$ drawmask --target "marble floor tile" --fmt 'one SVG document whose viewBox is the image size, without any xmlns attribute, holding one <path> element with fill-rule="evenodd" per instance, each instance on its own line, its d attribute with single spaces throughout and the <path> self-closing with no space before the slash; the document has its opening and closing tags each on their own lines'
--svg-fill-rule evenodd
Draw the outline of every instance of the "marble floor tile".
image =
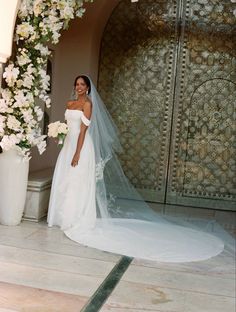
<svg viewBox="0 0 236 312">
<path fill-rule="evenodd" d="M 102 312 L 109 311 L 119 312 L 122 311 L 149 311 L 172 312 L 221 312 L 225 311 L 230 312 L 235 312 L 234 308 L 235 298 L 219 295 L 211 295 L 192 292 L 187 292 L 180 290 L 149 285 L 142 283 L 134 283 L 121 281 L 107 301 L 103 308 Z"/>
<path fill-rule="evenodd" d="M 64 255 L 55 254 L 50 252 L 45 252 L 13 247 L 9 246 L 0 246 L 0 262 L 11 263 L 28 266 L 47 269 L 50 270 L 57 270 L 63 272 L 73 273 L 91 276 L 105 278 L 109 273 L 112 269 L 116 263 L 102 260 L 91 259 L 79 257 Z"/>
<path fill-rule="evenodd" d="M 131 264 L 123 276 L 122 281 L 132 282 L 137 283 L 144 283 L 149 285 L 180 290 L 186 292 L 206 293 L 206 294 L 226 296 L 230 297 L 234 297 L 235 293 L 235 282 L 234 278 L 230 279 L 223 276 L 224 275 L 218 276 L 209 276 L 206 274 L 196 274 L 193 272 L 186 272 L 170 271 L 167 269 L 149 268 L 135 265 Z"/>
<path fill-rule="evenodd" d="M 65 292 L 65 293 L 89 297 L 93 294 L 102 282 L 104 277 L 91 276 L 73 273 L 34 267 L 27 265 L 22 265 L 11 263 L 0 262 L 0 281 L 20 285 L 43 289 L 53 291 Z"/>
<path fill-rule="evenodd" d="M 235 298 L 231 297 L 223 296 L 220 295 L 218 296 L 196 293 L 185 293 L 185 299 L 184 308 L 183 312 L 231 312 L 235 312 Z"/>
<path fill-rule="evenodd" d="M 30 249 L 34 250 L 51 252 L 61 254 L 79 256 L 85 258 L 98 259 L 106 261 L 110 261 L 117 262 L 121 256 L 103 251 L 93 248 L 89 248 L 76 243 L 72 245 L 64 243 L 64 240 L 60 239 L 60 241 L 55 241 L 45 240 L 41 237 L 42 238 L 37 238 L 37 234 L 33 239 L 29 238 L 25 239 L 20 237 L 15 237 L 3 235 L 0 238 L 0 244 L 4 246 L 12 246 L 21 248 L 26 249 Z M 60 237 L 60 234 L 57 236 Z"/>
<path fill-rule="evenodd" d="M 78 302 L 79 308 L 95 293 L 116 263 L 120 260 L 121 256 L 86 247 L 69 240 L 58 227 L 48 228 L 45 221 L 37 223 L 23 221 L 20 226 L 14 227 L 0 226 L 0 308 L 0 312 L 67 312 L 67 307 L 72 307 L 69 311 L 81 311 L 72 309 L 74 302 Z M 134 259 L 126 272 L 100 311 L 105 312 L 196 312 L 234 312 L 235 266 L 234 258 L 224 252 L 216 257 L 205 261 L 186 263 L 164 263 Z M 15 290 L 26 304 L 19 309 L 19 305 L 7 305 L 8 299 Z M 39 293 L 51 305 L 48 311 L 41 303 Z M 65 310 L 53 310 L 53 304 L 56 300 Z M 1 284 L 8 290 L 2 297 Z M 37 305 L 29 302 L 29 298 L 36 299 Z M 5 305 L 1 304 L 5 297 Z M 63 306 L 67 299 L 68 305 Z"/>
<path fill-rule="evenodd" d="M 225 278 L 234 279 L 236 271 L 235 263 L 235 259 L 233 256 L 229 256 L 224 252 L 219 255 L 208 260 L 196 262 L 182 263 L 164 263 L 145 260 L 139 259 L 134 259 L 132 263 L 134 265 L 142 266 L 146 267 L 153 268 L 168 270 L 169 272 L 173 271 L 182 272 L 188 272 L 196 274 L 212 276 L 222 276 Z"/>
<path fill-rule="evenodd" d="M 56 292 L 48 291 L 40 289 L 22 286 L 6 283 L 0 283 L 0 312 L 8 312 L 12 311 L 27 312 L 76 312 L 80 311 L 85 304 L 89 298 L 67 294 Z"/>
<path fill-rule="evenodd" d="M 26 238 L 30 235 L 37 231 L 39 229 L 32 227 L 23 227 L 19 225 L 20 226 L 8 226 L 0 225 L 0 237 L 13 237 L 25 239 Z"/>
<path fill-rule="evenodd" d="M 164 288 L 157 286 L 149 285 L 142 283 L 136 283 L 124 281 L 121 281 L 115 289 L 109 298 L 103 308 L 112 308 L 116 311 L 123 310 L 128 312 L 131 309 L 135 310 L 148 311 L 159 311 L 164 312 L 168 311 L 179 312 L 183 312 L 185 300 L 185 295 L 183 291 L 179 290 Z"/>
</svg>

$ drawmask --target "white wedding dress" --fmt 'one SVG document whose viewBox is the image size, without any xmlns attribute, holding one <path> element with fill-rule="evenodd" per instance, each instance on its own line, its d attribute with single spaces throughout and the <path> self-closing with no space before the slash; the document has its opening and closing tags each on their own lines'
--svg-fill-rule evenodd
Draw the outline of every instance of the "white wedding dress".
<svg viewBox="0 0 236 312">
<path fill-rule="evenodd" d="M 94 145 L 91 137 L 89 131 L 86 132 L 85 138 L 81 152 L 79 162 L 76 167 L 71 167 L 71 162 L 76 149 L 77 141 L 80 130 L 81 121 L 89 126 L 90 121 L 85 117 L 82 111 L 67 109 L 65 115 L 69 129 L 62 149 L 58 158 L 54 173 L 48 215 L 48 226 L 58 225 L 69 238 L 81 244 L 106 251 L 138 258 L 167 262 L 184 262 L 202 260 L 207 259 L 220 253 L 224 248 L 224 244 L 221 239 L 211 234 L 171 222 L 160 216 L 155 217 L 155 213 L 153 213 L 153 222 L 134 218 L 101 218 L 97 216 L 96 207 L 96 170 L 94 149 Z M 127 204 L 132 205 L 134 201 L 130 200 Z"/>
<path fill-rule="evenodd" d="M 54 173 L 54 174 L 49 205 L 48 220 L 48 226 L 57 225 L 64 230 L 70 229 L 72 227 L 76 226 L 86 231 L 94 226 L 96 219 L 95 184 L 95 163 L 93 145 L 92 140 L 87 132 L 80 155 L 79 163 L 76 167 L 71 167 L 71 162 L 76 150 L 78 137 L 80 130 L 80 126 L 82 119 L 87 126 L 89 122 L 81 110 L 71 110 L 67 109 L 65 115 L 69 129 L 69 131 L 65 139 L 63 147 L 58 157 Z"/>
</svg>

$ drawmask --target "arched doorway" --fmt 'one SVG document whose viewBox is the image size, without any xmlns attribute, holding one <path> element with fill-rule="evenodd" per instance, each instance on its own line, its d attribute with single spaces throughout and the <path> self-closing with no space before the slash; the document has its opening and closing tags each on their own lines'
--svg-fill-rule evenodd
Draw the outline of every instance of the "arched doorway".
<svg viewBox="0 0 236 312">
<path fill-rule="evenodd" d="M 147 200 L 173 204 L 178 204 L 221 209 L 235 210 L 236 181 L 235 120 L 235 102 L 236 94 L 235 73 L 236 67 L 235 22 L 233 3 L 209 0 L 206 6 L 201 0 L 144 0 L 131 4 L 130 0 L 122 0 L 112 14 L 104 32 L 102 41 L 98 84 L 102 96 L 120 131 L 124 151 L 120 156 L 125 172 L 131 181 L 143 194 Z"/>
</svg>

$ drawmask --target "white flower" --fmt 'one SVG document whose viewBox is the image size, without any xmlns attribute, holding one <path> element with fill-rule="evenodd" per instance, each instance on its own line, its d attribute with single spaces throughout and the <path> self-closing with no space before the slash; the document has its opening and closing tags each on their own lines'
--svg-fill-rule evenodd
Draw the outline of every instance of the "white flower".
<svg viewBox="0 0 236 312">
<path fill-rule="evenodd" d="M 4 129 L 6 125 L 5 123 L 6 117 L 1 115 L 0 116 L 0 136 L 3 136 L 4 134 Z"/>
<path fill-rule="evenodd" d="M 42 136 L 41 135 L 40 140 L 37 145 L 38 150 L 40 155 L 46 150 L 46 144 L 45 137 L 47 136 Z"/>
<path fill-rule="evenodd" d="M 58 121 L 55 122 L 48 125 L 48 136 L 50 137 L 54 137 L 55 139 L 58 135 L 58 127 L 60 122 Z"/>
<path fill-rule="evenodd" d="M 64 7 L 64 9 L 60 11 L 61 18 L 68 19 L 73 19 L 74 15 L 72 14 L 74 14 L 74 10 L 72 6 L 71 8 L 68 4 Z"/>
<path fill-rule="evenodd" d="M 39 106 L 35 106 L 34 108 L 34 112 L 35 112 L 37 116 L 37 120 L 40 121 L 42 120 L 44 113 L 40 107 Z"/>
<path fill-rule="evenodd" d="M 30 152 L 29 149 L 23 148 L 25 147 L 20 148 L 18 145 L 17 148 L 18 154 L 22 156 L 23 157 L 22 160 L 23 162 L 28 161 L 33 157 L 30 156 Z"/>
<path fill-rule="evenodd" d="M 9 64 L 5 69 L 5 71 L 3 75 L 3 78 L 5 78 L 7 83 L 10 87 L 13 87 L 15 82 L 16 82 L 17 78 L 19 74 L 19 69 L 16 67 L 14 67 L 14 64 Z"/>
<path fill-rule="evenodd" d="M 51 103 L 51 98 L 50 97 L 46 95 L 47 96 L 42 95 L 41 99 L 45 102 L 47 108 L 49 108 Z"/>
<path fill-rule="evenodd" d="M 20 79 L 18 80 L 17 80 L 16 84 L 17 88 L 19 88 L 20 89 L 23 85 L 23 81 L 24 80 Z"/>
<path fill-rule="evenodd" d="M 42 56 L 49 56 L 51 53 L 48 48 L 49 47 L 42 45 L 44 44 L 37 43 L 37 45 L 35 47 L 36 50 L 39 50 Z"/>
<path fill-rule="evenodd" d="M 21 4 L 19 9 L 18 16 L 22 18 L 26 17 L 30 14 L 32 14 L 33 10 L 32 12 L 32 7 L 33 1 L 31 0 L 21 0 Z"/>
<path fill-rule="evenodd" d="M 76 16 L 80 18 L 82 17 L 85 11 L 85 9 L 84 8 L 80 8 L 76 13 Z"/>
<path fill-rule="evenodd" d="M 29 75 L 34 74 L 37 72 L 36 67 L 35 69 L 31 63 L 29 66 L 28 64 L 27 71 L 27 72 Z"/>
<path fill-rule="evenodd" d="M 0 99 L 0 113 L 6 113 L 8 109 L 8 106 L 5 100 L 4 99 Z M 1 118 L 1 114 L 0 116 Z"/>
<path fill-rule="evenodd" d="M 57 121 L 48 125 L 48 136 L 51 137 L 55 138 L 59 136 L 57 135 L 63 134 L 67 134 L 68 132 L 68 126 L 64 123 L 59 122 L 61 121 Z"/>
<path fill-rule="evenodd" d="M 46 71 L 42 69 L 40 69 L 39 74 L 41 77 L 41 85 L 44 90 L 48 90 L 49 86 L 50 78 L 50 76 L 46 74 Z"/>
<path fill-rule="evenodd" d="M 34 95 L 37 96 L 39 95 L 39 89 L 36 88 L 34 91 Z"/>
<path fill-rule="evenodd" d="M 7 105 L 10 105 L 12 100 L 12 96 L 11 92 L 7 89 L 3 89 L 1 90 L 2 96 L 2 98 L 6 101 Z"/>
<path fill-rule="evenodd" d="M 14 117 L 16 116 L 9 115 L 7 119 L 7 123 L 6 123 L 8 128 L 15 131 L 20 131 L 21 129 L 21 123 Z"/>
<path fill-rule="evenodd" d="M 67 124 L 63 123 L 60 123 L 58 127 L 58 133 L 61 134 L 67 134 L 68 130 L 68 128 Z"/>
<path fill-rule="evenodd" d="M 9 90 L 5 89 L 2 89 L 2 97 L 1 101 L 2 107 L 2 111 L 0 112 L 5 113 L 11 113 L 9 114 L 13 113 L 13 108 L 11 106 L 13 102 L 12 94 Z M 5 105 L 4 103 L 3 101 L 5 101 Z M 6 106 L 7 104 L 7 108 Z"/>
<path fill-rule="evenodd" d="M 34 27 L 27 22 L 23 22 L 22 24 L 18 25 L 17 24 L 16 33 L 22 38 L 27 38 L 35 32 Z"/>
<path fill-rule="evenodd" d="M 33 8 L 34 14 L 35 16 L 39 16 L 42 12 L 44 8 L 43 4 L 43 0 L 34 0 Z"/>
<path fill-rule="evenodd" d="M 24 94 L 23 90 L 18 90 L 15 96 L 14 95 L 15 102 L 12 107 L 14 108 L 23 107 L 29 107 L 30 104 L 27 98 Z"/>
<path fill-rule="evenodd" d="M 26 109 L 28 110 L 23 110 L 22 113 L 25 123 L 30 124 L 31 124 L 34 119 L 33 112 L 34 111 L 30 108 Z"/>
<path fill-rule="evenodd" d="M 31 60 L 27 54 L 25 53 L 22 54 L 18 56 L 17 57 L 17 61 L 19 65 L 19 66 L 23 66 L 31 62 Z"/>
<path fill-rule="evenodd" d="M 34 76 L 30 74 L 27 71 L 23 76 L 23 80 L 22 85 L 26 88 L 31 89 L 34 83 Z"/>
<path fill-rule="evenodd" d="M 9 150 L 13 147 L 20 142 L 19 140 L 15 134 L 10 134 L 12 135 L 7 136 L 9 135 L 4 135 L 0 143 L 1 148 L 5 151 Z"/>
</svg>

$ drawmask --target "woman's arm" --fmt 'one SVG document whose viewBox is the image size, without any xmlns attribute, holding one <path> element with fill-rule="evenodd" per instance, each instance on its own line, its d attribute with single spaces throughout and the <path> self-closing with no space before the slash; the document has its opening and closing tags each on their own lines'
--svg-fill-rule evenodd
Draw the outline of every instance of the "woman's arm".
<svg viewBox="0 0 236 312">
<path fill-rule="evenodd" d="M 85 136 L 88 126 L 86 126 L 82 121 L 81 123 L 80 133 L 79 135 L 77 143 L 77 147 L 73 158 L 71 164 L 74 168 L 77 165 L 80 157 L 80 153 L 84 142 Z M 92 110 L 92 106 L 91 102 L 87 101 L 84 105 L 83 110 L 83 112 L 86 118 L 89 119 L 91 118 Z"/>
</svg>

